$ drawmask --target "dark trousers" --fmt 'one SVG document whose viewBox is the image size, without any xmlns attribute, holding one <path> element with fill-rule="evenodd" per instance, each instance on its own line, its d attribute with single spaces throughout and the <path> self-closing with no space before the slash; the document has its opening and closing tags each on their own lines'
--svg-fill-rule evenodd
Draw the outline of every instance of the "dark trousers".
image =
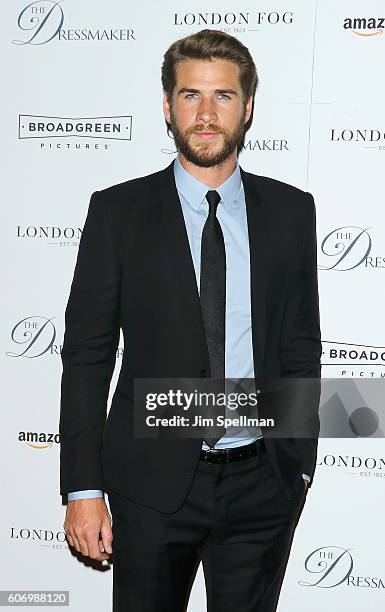
<svg viewBox="0 0 385 612">
<path fill-rule="evenodd" d="M 113 535 L 113 612 L 184 612 L 187 608 L 189 595 L 199 563 L 202 562 L 206 586 L 208 612 L 272 612 L 276 609 L 295 528 L 306 498 L 305 486 L 299 473 L 298 494 L 292 501 L 287 499 L 265 452 L 258 457 L 253 457 L 227 464 L 209 464 L 200 460 L 191 488 L 181 507 L 174 513 L 166 514 L 135 503 L 116 493 L 109 493 Z"/>
</svg>

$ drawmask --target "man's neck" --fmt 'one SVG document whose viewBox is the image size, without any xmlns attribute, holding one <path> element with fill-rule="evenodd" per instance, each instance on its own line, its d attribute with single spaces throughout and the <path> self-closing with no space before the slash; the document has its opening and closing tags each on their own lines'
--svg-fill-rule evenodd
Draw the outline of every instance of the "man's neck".
<svg viewBox="0 0 385 612">
<path fill-rule="evenodd" d="M 232 175 L 236 167 L 237 159 L 236 149 L 230 157 L 220 164 L 208 168 L 195 165 L 189 161 L 179 152 L 178 154 L 179 160 L 184 169 L 195 178 L 213 189 L 217 188 L 220 185 L 228 178 Z"/>
</svg>

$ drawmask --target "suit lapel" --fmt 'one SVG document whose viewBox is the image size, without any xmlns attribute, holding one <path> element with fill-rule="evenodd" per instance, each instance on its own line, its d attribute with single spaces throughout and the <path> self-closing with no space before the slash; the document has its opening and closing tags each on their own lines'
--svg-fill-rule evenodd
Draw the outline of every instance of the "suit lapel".
<svg viewBox="0 0 385 612">
<path fill-rule="evenodd" d="M 250 261 L 251 307 L 252 331 L 254 366 L 255 377 L 263 377 L 264 354 L 266 341 L 266 280 L 269 263 L 268 259 L 269 235 L 268 218 L 266 212 L 266 205 L 258 193 L 255 178 L 241 168 L 241 175 L 245 194 L 249 239 Z"/>
<path fill-rule="evenodd" d="M 181 288 L 181 294 L 183 306 L 189 314 L 191 325 L 195 328 L 198 340 L 205 355 L 206 369 L 209 370 L 209 358 L 199 295 L 194 267 L 183 214 L 175 182 L 173 165 L 173 161 L 160 175 L 160 193 L 161 213 L 165 244 L 169 254 L 170 268 L 175 275 Z"/>
</svg>

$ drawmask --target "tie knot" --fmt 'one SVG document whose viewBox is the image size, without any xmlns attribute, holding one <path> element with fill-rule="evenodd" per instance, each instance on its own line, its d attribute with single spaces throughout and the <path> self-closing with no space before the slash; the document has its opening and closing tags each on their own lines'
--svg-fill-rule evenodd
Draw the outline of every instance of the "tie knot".
<svg viewBox="0 0 385 612">
<path fill-rule="evenodd" d="M 208 201 L 209 207 L 209 214 L 212 213 L 216 214 L 216 210 L 221 198 L 220 194 L 215 190 L 209 190 L 206 195 L 206 200 Z"/>
</svg>

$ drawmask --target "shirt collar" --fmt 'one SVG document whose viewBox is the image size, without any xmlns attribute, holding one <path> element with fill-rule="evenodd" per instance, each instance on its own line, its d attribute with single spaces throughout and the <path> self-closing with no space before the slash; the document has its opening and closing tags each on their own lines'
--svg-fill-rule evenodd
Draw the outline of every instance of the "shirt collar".
<svg viewBox="0 0 385 612">
<path fill-rule="evenodd" d="M 183 168 L 178 155 L 174 161 L 174 173 L 177 190 L 196 211 L 204 205 L 205 197 L 207 192 L 210 188 L 206 185 L 194 177 Z M 240 203 L 239 195 L 242 184 L 239 163 L 237 159 L 235 171 L 220 185 L 216 189 L 220 195 L 223 204 L 228 210 L 239 207 Z"/>
</svg>

